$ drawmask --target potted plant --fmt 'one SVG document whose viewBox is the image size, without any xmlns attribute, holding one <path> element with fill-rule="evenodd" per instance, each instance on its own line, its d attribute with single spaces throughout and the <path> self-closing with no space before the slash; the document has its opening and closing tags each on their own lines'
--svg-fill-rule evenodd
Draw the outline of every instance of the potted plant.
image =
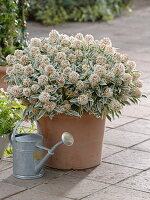
<svg viewBox="0 0 150 200">
<path fill-rule="evenodd" d="M 9 100 L 9 99 L 4 91 L 4 90 L 1 89 L 0 92 L 0 159 L 2 158 L 4 151 L 8 145 L 9 141 L 9 135 L 11 134 L 16 122 L 21 119 L 21 110 L 26 107 L 21 105 L 18 101 L 13 101 Z"/>
<path fill-rule="evenodd" d="M 45 144 L 48 146 L 55 144 L 63 131 L 67 131 L 72 133 L 75 139 L 75 143 L 70 149 L 64 148 L 58 149 L 54 157 L 46 164 L 50 166 L 61 169 L 80 169 L 92 167 L 100 164 L 105 122 L 106 116 L 109 120 L 121 114 L 121 109 L 132 102 L 136 104 L 141 96 L 140 88 L 143 86 L 139 78 L 141 73 L 136 70 L 136 65 L 134 61 L 130 61 L 127 55 L 121 54 L 113 47 L 109 38 L 104 38 L 100 40 L 94 40 L 93 35 L 84 35 L 79 33 L 74 36 L 69 36 L 64 34 L 60 34 L 56 31 L 52 30 L 47 38 L 32 38 L 29 47 L 23 51 L 16 51 L 15 55 L 6 57 L 10 67 L 7 72 L 7 81 L 9 84 L 8 91 L 9 95 L 13 98 L 21 99 L 27 107 L 24 112 L 24 119 L 38 120 L 41 122 L 45 139 Z"/>
</svg>

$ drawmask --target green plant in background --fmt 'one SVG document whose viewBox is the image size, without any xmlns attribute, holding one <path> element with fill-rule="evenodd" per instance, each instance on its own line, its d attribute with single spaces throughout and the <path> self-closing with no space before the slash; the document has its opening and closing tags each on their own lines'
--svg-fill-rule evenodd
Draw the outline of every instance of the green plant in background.
<svg viewBox="0 0 150 200">
<path fill-rule="evenodd" d="M 6 157 L 11 155 L 12 153 L 13 155 L 13 150 L 11 145 L 9 144 L 7 148 L 4 152 L 4 154 Z"/>
<path fill-rule="evenodd" d="M 63 6 L 62 0 L 37 0 L 32 0 L 34 1 L 30 1 L 30 17 L 34 18 L 35 20 L 43 22 L 45 24 L 56 24 L 64 22 L 68 20 L 68 15 L 64 7 Z"/>
<path fill-rule="evenodd" d="M 81 0 L 83 1 L 77 0 L 32 0 L 30 3 L 30 20 L 31 18 L 46 24 L 56 24 L 61 23 L 67 21 L 81 21 L 79 22 L 93 21 L 110 20 L 117 16 L 121 15 L 123 9 L 127 8 L 130 1 L 131 0 Z"/>
<path fill-rule="evenodd" d="M 15 49 L 20 49 L 24 48 L 25 45 L 26 47 L 27 41 L 26 24 L 25 19 L 25 15 L 27 11 L 28 4 L 28 0 L 4 0 L 0 0 L 0 66 L 6 65 L 5 57 L 9 54 L 13 54 Z"/>
<path fill-rule="evenodd" d="M 27 47 L 28 41 L 28 36 L 26 22 L 26 16 L 28 11 L 29 5 L 29 0 L 19 0 L 18 3 L 18 22 L 20 29 L 20 41 L 19 41 L 22 46 L 23 49 L 26 45 Z"/>
<path fill-rule="evenodd" d="M 24 108 L 25 110 L 25 106 L 21 105 L 18 101 L 13 101 L 9 100 L 7 96 L 4 92 L 0 91 L 0 136 L 4 136 L 3 135 L 12 133 L 12 131 L 15 125 L 18 120 L 21 120 L 22 112 Z"/>
<path fill-rule="evenodd" d="M 0 65 L 6 64 L 5 63 L 5 55 L 10 54 L 8 53 L 13 53 L 14 49 L 14 44 L 15 42 L 13 38 L 15 38 L 17 34 L 18 29 L 17 24 L 16 18 L 17 16 L 16 11 L 17 9 L 15 1 L 11 0 L 9 1 L 5 0 L 1 0 L 0 3 L 0 11 L 1 9 L 0 16 Z"/>
</svg>

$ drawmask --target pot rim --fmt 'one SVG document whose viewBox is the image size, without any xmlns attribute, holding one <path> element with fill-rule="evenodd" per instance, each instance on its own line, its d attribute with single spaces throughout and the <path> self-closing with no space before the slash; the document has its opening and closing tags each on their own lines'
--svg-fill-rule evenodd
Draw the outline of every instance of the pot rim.
<svg viewBox="0 0 150 200">
<path fill-rule="evenodd" d="M 63 119 L 68 119 L 68 118 L 76 120 L 82 120 L 80 119 L 84 120 L 83 119 L 85 120 L 91 118 L 99 120 L 105 120 L 106 118 L 107 117 L 100 118 L 102 117 L 97 118 L 94 114 L 91 114 L 87 112 L 84 112 L 82 116 L 80 117 L 75 116 L 66 114 L 64 113 L 55 115 L 52 119 L 47 115 L 45 115 L 41 118 L 45 119 L 43 118 L 48 118 L 52 120 Z M 39 120 L 40 122 L 40 119 Z"/>
</svg>

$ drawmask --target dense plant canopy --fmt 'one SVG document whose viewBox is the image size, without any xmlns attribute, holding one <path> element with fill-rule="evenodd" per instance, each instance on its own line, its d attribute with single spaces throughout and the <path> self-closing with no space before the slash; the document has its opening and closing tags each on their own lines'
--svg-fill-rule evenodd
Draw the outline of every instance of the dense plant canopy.
<svg viewBox="0 0 150 200">
<path fill-rule="evenodd" d="M 118 116 L 122 113 L 120 111 L 125 104 L 136 103 L 141 96 L 140 88 L 143 86 L 140 80 L 139 81 L 140 74 L 136 69 L 136 65 L 134 61 L 130 61 L 127 55 L 121 54 L 113 47 L 109 38 L 104 38 L 100 40 L 94 40 L 93 36 L 88 34 L 84 36 L 80 33 L 74 36 L 69 36 L 64 34 L 60 34 L 56 31 L 52 30 L 47 38 L 32 38 L 29 47 L 23 51 L 21 50 L 16 50 L 14 55 L 7 56 L 7 61 L 10 66 L 7 71 L 7 80 L 9 84 L 8 91 L 11 98 L 17 98 L 22 100 L 22 101 L 27 107 L 24 113 L 24 117 L 30 119 L 37 120 L 46 114 L 51 118 L 60 113 L 81 117 L 84 111 L 93 114 L 97 117 L 102 117 L 106 116 L 110 119 L 116 115 Z"/>
</svg>

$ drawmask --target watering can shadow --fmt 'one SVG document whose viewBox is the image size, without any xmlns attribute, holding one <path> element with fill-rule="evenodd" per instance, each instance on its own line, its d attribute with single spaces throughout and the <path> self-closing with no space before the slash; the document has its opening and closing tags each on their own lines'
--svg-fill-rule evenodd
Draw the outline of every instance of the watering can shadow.
<svg viewBox="0 0 150 200">
<path fill-rule="evenodd" d="M 56 148 L 63 144 L 67 146 L 69 146 L 73 145 L 74 141 L 73 137 L 70 133 L 66 132 L 63 133 L 61 137 L 61 141 L 60 141 L 54 145 L 51 149 L 48 148 L 43 146 L 43 138 L 42 133 L 41 126 L 39 122 L 37 122 L 38 132 L 39 133 L 17 133 L 17 130 L 19 126 L 23 121 L 24 120 L 20 120 L 16 125 L 13 131 L 13 133 L 11 137 L 11 142 L 13 149 L 13 176 L 23 179 L 30 179 L 42 177 L 44 174 L 43 166 L 45 162 L 49 159 L 50 156 L 54 155 L 54 152 Z M 47 151 L 47 155 L 43 156 L 43 150 Z"/>
</svg>

